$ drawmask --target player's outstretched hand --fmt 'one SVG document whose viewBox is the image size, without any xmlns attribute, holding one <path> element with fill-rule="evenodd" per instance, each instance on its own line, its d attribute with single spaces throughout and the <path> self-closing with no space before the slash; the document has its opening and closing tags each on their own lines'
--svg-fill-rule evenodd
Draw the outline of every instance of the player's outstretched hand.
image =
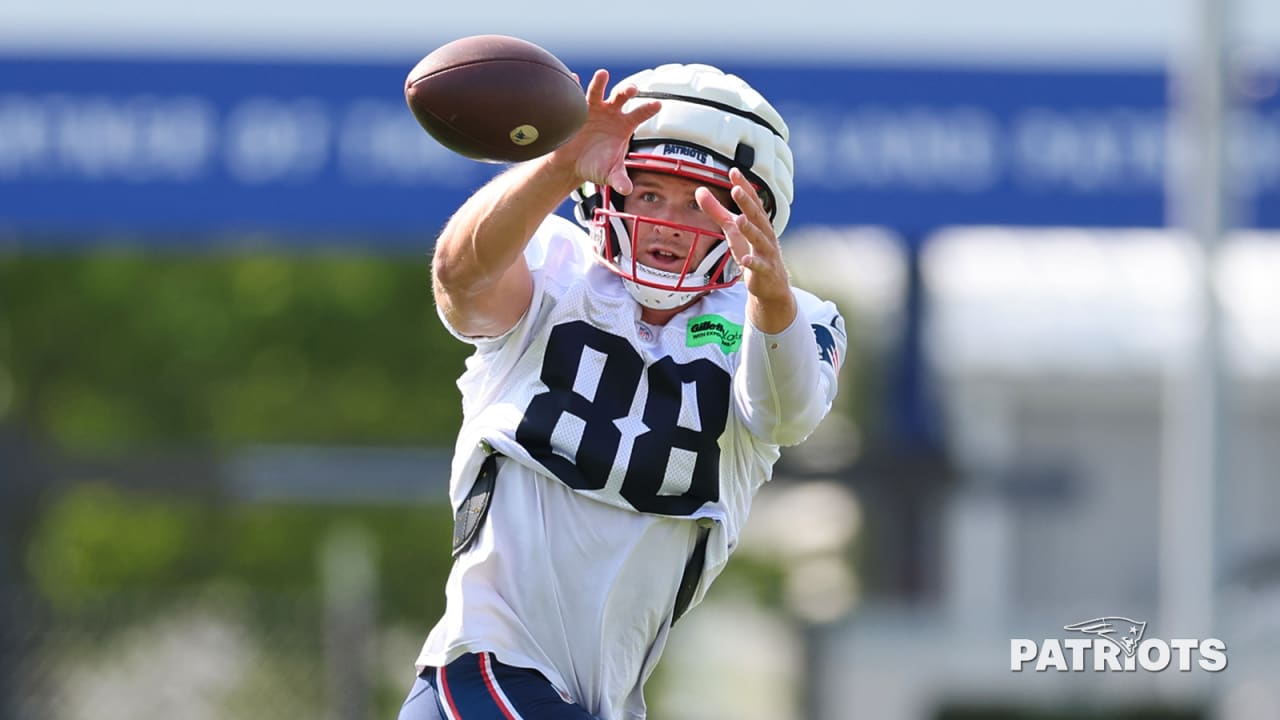
<svg viewBox="0 0 1280 720">
<path fill-rule="evenodd" d="M 608 185 L 623 194 L 629 194 L 633 188 L 624 165 L 624 158 L 632 135 L 638 126 L 655 115 L 662 106 L 658 100 L 635 104 L 624 112 L 623 106 L 639 92 L 634 85 L 626 84 L 615 87 L 606 99 L 605 90 L 610 77 L 606 70 L 600 69 L 593 74 L 586 91 L 588 114 L 585 123 L 572 139 L 552 153 L 554 162 L 572 163 L 576 177 L 601 185 Z"/>
<path fill-rule="evenodd" d="M 753 321 L 760 330 L 771 333 L 780 332 L 790 325 L 796 312 L 789 276 L 784 263 L 778 238 L 756 190 L 737 167 L 728 172 L 732 184 L 731 195 L 741 213 L 734 213 L 724 207 L 710 191 L 703 187 L 698 188 L 695 195 L 699 207 L 719 225 L 727 240 L 732 254 L 743 270 L 743 281 L 752 299 L 748 309 Z"/>
</svg>

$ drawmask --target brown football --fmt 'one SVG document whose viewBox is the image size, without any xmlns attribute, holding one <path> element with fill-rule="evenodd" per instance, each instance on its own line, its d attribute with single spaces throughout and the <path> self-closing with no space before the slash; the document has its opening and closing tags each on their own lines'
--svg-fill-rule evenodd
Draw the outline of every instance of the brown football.
<svg viewBox="0 0 1280 720">
<path fill-rule="evenodd" d="M 429 53 L 407 75 L 405 89 L 406 102 L 421 126 L 442 145 L 468 158 L 491 162 L 521 162 L 548 153 L 572 137 L 586 120 L 587 108 L 582 88 L 565 64 L 550 52 L 528 41 L 504 35 L 475 35 L 453 41 Z"/>
</svg>

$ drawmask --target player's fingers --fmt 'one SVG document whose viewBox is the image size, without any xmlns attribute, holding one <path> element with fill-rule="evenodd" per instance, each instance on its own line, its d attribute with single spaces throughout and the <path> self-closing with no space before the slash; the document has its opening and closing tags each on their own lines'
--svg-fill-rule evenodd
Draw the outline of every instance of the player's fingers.
<svg viewBox="0 0 1280 720">
<path fill-rule="evenodd" d="M 718 225 L 723 229 L 727 228 L 734 223 L 735 214 L 728 210 L 710 190 L 701 186 L 695 189 L 695 200 L 702 212 L 706 214 Z"/>
<path fill-rule="evenodd" d="M 735 186 L 731 191 L 731 196 L 741 213 L 753 223 L 761 227 L 771 227 L 771 221 L 759 197 L 754 191 Z"/>
<path fill-rule="evenodd" d="M 638 126 L 653 117 L 660 111 L 661 107 L 660 101 L 653 100 L 637 106 L 627 111 L 625 118 L 632 124 L 633 128 Z"/>
<path fill-rule="evenodd" d="M 737 222 L 738 216 L 730 211 L 705 187 L 700 187 L 695 190 L 695 199 L 700 209 L 712 219 L 720 228 L 730 246 L 730 250 L 736 260 L 742 265 L 750 253 L 751 247 L 742 233 Z"/>
<path fill-rule="evenodd" d="M 771 227 L 771 221 L 763 206 L 763 203 L 755 187 L 738 168 L 731 168 L 729 175 L 733 185 L 729 193 L 742 213 L 750 217 L 753 222 L 763 227 Z"/>
<path fill-rule="evenodd" d="M 589 105 L 597 105 L 603 102 L 605 89 L 608 83 L 609 75 L 607 70 L 603 69 L 597 69 L 594 73 L 587 87 L 586 96 Z"/>
<path fill-rule="evenodd" d="M 735 218 L 734 224 L 738 232 L 750 246 L 752 254 L 764 258 L 772 263 L 778 254 L 777 246 L 768 233 L 754 223 L 746 215 L 740 215 Z"/>
<path fill-rule="evenodd" d="M 735 168 L 730 174 L 735 183 L 731 191 L 731 196 L 740 211 L 740 215 L 736 219 L 736 223 L 744 236 L 752 246 L 754 253 L 768 258 L 770 262 L 776 264 L 781 251 L 771 220 L 765 210 L 757 192 Z"/>
<path fill-rule="evenodd" d="M 743 267 L 750 267 L 753 259 L 751 246 L 732 222 L 729 227 L 722 229 L 725 239 L 729 246 L 730 252 L 734 259 Z"/>
<path fill-rule="evenodd" d="M 615 190 L 624 195 L 629 195 L 633 189 L 633 184 L 624 166 L 619 166 L 612 171 L 607 179 L 607 184 Z"/>
<path fill-rule="evenodd" d="M 778 245 L 771 232 L 772 228 L 768 224 L 762 225 L 746 214 L 740 214 L 734 218 L 734 223 L 738 230 L 750 244 L 754 253 L 771 257 L 779 253 Z"/>
<path fill-rule="evenodd" d="M 738 167 L 730 168 L 728 175 L 731 185 L 731 193 L 735 190 L 739 190 L 746 197 L 751 198 L 754 202 L 759 203 L 759 195 L 755 186 Z"/>
<path fill-rule="evenodd" d="M 638 87 L 630 83 L 625 83 L 614 87 L 610 94 L 609 101 L 611 104 L 620 105 L 635 96 L 638 92 Z"/>
</svg>

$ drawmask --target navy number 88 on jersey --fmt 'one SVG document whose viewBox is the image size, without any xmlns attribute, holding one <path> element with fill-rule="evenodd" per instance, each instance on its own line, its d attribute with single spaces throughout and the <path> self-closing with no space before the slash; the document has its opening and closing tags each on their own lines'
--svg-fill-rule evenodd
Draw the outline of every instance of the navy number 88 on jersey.
<svg viewBox="0 0 1280 720">
<path fill-rule="evenodd" d="M 730 377 L 727 371 L 706 358 L 680 364 L 667 355 L 647 366 L 628 340 L 579 320 L 554 326 L 548 339 L 540 379 L 547 389 L 533 397 L 516 432 L 516 440 L 560 481 L 577 490 L 601 490 L 620 479 L 619 494 L 638 511 L 673 516 L 690 515 L 704 504 L 719 500 L 719 439 L 726 427 L 730 400 Z"/>
</svg>

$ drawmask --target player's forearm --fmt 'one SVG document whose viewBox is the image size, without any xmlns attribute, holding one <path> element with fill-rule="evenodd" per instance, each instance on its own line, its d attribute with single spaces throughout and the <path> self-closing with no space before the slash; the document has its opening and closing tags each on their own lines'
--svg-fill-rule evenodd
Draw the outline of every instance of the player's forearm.
<svg viewBox="0 0 1280 720">
<path fill-rule="evenodd" d="M 747 308 L 747 316 L 754 327 L 766 333 L 773 334 L 781 333 L 793 324 L 798 313 L 797 304 L 789 286 L 775 298 L 765 300 L 753 294 L 748 295 Z"/>
<path fill-rule="evenodd" d="M 541 222 L 563 202 L 578 183 L 570 168 L 545 157 L 517 165 L 495 178 L 469 198 L 452 217 L 437 240 L 433 260 L 433 275 L 437 290 L 458 297 L 482 293 L 498 285 L 511 267 L 521 261 L 524 248 Z"/>
<path fill-rule="evenodd" d="M 813 331 L 805 320 L 793 311 L 791 323 L 779 332 L 768 333 L 751 321 L 745 329 L 743 341 L 743 361 L 735 379 L 739 410 L 754 434 L 777 445 L 792 445 L 801 442 L 813 431 L 829 410 L 835 393 L 834 374 L 826 372 Z"/>
</svg>

